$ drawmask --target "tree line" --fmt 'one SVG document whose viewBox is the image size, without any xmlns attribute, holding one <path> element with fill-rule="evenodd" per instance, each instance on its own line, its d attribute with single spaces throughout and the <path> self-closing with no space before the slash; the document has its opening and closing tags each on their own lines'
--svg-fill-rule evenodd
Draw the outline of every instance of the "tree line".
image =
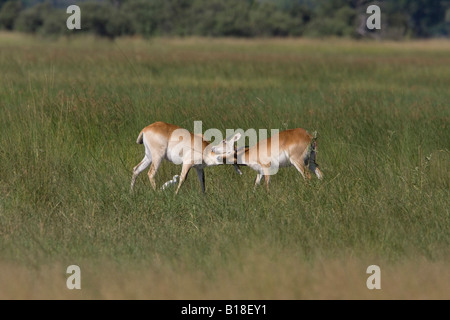
<svg viewBox="0 0 450 320">
<path fill-rule="evenodd" d="M 52 36 L 57 36 L 75 33 L 66 27 L 67 14 L 65 9 L 72 4 L 77 4 L 81 9 L 81 30 L 75 31 L 81 33 L 89 33 L 109 38 L 138 35 L 145 37 L 162 36 L 261 37 L 279 37 L 296 36 L 317 37 L 332 36 L 358 38 L 363 37 L 372 37 L 393 39 L 410 38 L 445 37 L 450 36 L 450 0 L 387 0 L 383 1 L 351 0 L 124 0 L 71 1 L 67 0 L 0 0 L 0 29 Z M 368 16 L 365 9 L 371 4 L 377 4 L 381 9 L 381 30 L 367 30 L 365 23 Z"/>
</svg>

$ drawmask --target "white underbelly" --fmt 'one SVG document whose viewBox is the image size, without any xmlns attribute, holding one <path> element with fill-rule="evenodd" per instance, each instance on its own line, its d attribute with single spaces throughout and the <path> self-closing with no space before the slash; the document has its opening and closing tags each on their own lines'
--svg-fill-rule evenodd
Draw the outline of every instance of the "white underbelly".
<svg viewBox="0 0 450 320">
<path fill-rule="evenodd" d="M 274 165 L 278 165 L 278 167 L 288 167 L 292 165 L 288 156 L 286 152 L 281 152 L 274 160 Z"/>
<path fill-rule="evenodd" d="M 175 164 L 182 164 L 183 162 L 183 157 L 177 152 L 169 152 L 169 149 L 168 152 L 166 154 L 166 159 L 171 162 Z"/>
<path fill-rule="evenodd" d="M 284 167 L 288 167 L 292 165 L 288 156 L 285 151 L 279 154 L 279 155 L 269 159 L 264 159 L 268 161 L 267 162 L 267 163 L 262 164 L 258 162 L 250 163 L 247 165 L 254 170 L 260 172 L 262 175 L 263 171 L 263 167 L 269 169 L 270 174 L 275 174 L 278 170 L 278 168 Z"/>
</svg>

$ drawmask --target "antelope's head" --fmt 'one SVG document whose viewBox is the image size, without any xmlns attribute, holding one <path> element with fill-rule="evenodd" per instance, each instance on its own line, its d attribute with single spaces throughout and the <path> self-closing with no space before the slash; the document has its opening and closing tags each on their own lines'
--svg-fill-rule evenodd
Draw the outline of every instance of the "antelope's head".
<svg viewBox="0 0 450 320">
<path fill-rule="evenodd" d="M 225 160 L 230 163 L 234 163 L 235 152 L 236 154 L 235 142 L 239 140 L 241 136 L 240 132 L 232 136 L 221 141 L 219 144 L 212 147 L 212 152 L 216 154 L 217 160 L 221 161 L 225 161 Z"/>
</svg>

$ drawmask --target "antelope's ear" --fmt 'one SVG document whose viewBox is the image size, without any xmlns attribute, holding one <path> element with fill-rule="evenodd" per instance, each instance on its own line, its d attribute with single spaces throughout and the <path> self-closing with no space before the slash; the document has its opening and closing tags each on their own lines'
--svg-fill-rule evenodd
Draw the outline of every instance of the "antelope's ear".
<svg viewBox="0 0 450 320">
<path fill-rule="evenodd" d="M 234 142 L 238 141 L 241 137 L 241 133 L 237 132 L 239 133 L 236 133 L 235 135 L 228 139 L 228 142 Z"/>
</svg>

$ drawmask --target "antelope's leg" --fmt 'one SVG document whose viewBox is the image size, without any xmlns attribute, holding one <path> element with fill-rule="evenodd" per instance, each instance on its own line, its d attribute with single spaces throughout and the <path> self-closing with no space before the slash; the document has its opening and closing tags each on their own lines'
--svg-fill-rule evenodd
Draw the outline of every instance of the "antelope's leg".
<svg viewBox="0 0 450 320">
<path fill-rule="evenodd" d="M 254 191 L 258 185 L 259 185 L 262 179 L 263 175 L 263 174 L 258 173 L 255 180 L 254 187 Z"/>
<path fill-rule="evenodd" d="M 291 159 L 291 162 L 294 166 L 301 174 L 304 179 L 308 178 L 309 180 L 311 176 L 310 175 L 305 169 L 305 167 L 301 161 L 298 161 Z"/>
<path fill-rule="evenodd" d="M 266 174 L 264 175 L 265 181 L 267 192 L 269 192 L 269 188 L 270 176 L 269 174 Z"/>
<path fill-rule="evenodd" d="M 179 190 L 181 186 L 185 180 L 192 166 L 192 164 L 183 164 L 182 169 L 180 176 L 180 180 L 177 188 L 175 194 L 178 194 Z"/>
<path fill-rule="evenodd" d="M 197 173 L 200 183 L 202 192 L 205 193 L 205 180 L 204 169 L 200 169 L 196 168 Z"/>
<path fill-rule="evenodd" d="M 133 168 L 133 173 L 131 183 L 131 190 L 133 190 L 136 180 L 139 174 L 144 170 L 150 165 L 151 161 L 146 155 L 141 162 Z"/>
<path fill-rule="evenodd" d="M 148 175 L 150 182 L 154 190 L 156 190 L 156 187 L 155 176 L 157 172 L 162 161 L 162 158 L 154 158 L 149 170 Z"/>
<path fill-rule="evenodd" d="M 242 175 L 243 174 L 239 167 L 239 165 L 235 164 L 233 164 L 233 166 L 236 172 L 240 175 Z"/>
</svg>

